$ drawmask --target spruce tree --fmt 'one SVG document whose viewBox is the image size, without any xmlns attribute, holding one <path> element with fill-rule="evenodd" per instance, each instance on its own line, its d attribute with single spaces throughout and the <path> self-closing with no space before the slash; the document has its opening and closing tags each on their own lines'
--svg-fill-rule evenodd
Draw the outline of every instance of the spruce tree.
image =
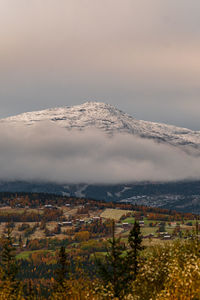
<svg viewBox="0 0 200 300">
<path fill-rule="evenodd" d="M 37 298 L 36 293 L 35 295 L 34 287 L 33 283 L 31 279 L 29 279 L 27 283 L 27 293 L 26 300 L 36 300 Z"/>
<path fill-rule="evenodd" d="M 55 279 L 57 283 L 58 284 L 62 286 L 64 282 L 67 278 L 69 274 L 69 266 L 68 257 L 66 253 L 65 247 L 63 246 L 61 246 L 58 256 L 58 258 L 57 265 L 58 265 L 57 269 L 55 273 L 56 276 Z"/>
<path fill-rule="evenodd" d="M 139 223 L 136 220 L 129 234 L 128 241 L 129 246 L 129 250 L 127 252 L 126 260 L 127 270 L 127 274 L 128 274 L 127 278 L 127 282 L 130 281 L 135 280 L 138 272 L 139 266 L 138 267 L 139 261 L 139 254 L 142 249 L 143 249 L 142 244 L 142 237 Z"/>
<path fill-rule="evenodd" d="M 23 241 L 21 235 L 19 237 L 19 248 L 22 249 L 23 247 Z"/>
<path fill-rule="evenodd" d="M 123 253 L 125 249 L 125 245 L 120 242 L 120 238 L 116 238 L 115 235 L 115 224 L 113 220 L 112 227 L 112 238 L 113 239 L 109 240 L 109 245 L 110 244 L 105 257 L 105 260 L 96 259 L 96 261 L 98 268 L 98 272 L 105 286 L 109 284 L 111 284 L 114 295 L 115 298 L 116 296 L 119 300 L 120 299 L 124 289 L 124 271 L 125 273 L 124 265 L 125 267 Z"/>
<path fill-rule="evenodd" d="M 7 236 L 2 238 L 3 244 L 2 250 L 1 253 L 1 264 L 3 271 L 4 274 L 2 279 L 7 279 L 11 281 L 14 281 L 18 270 L 15 258 L 15 249 L 13 246 L 13 245 L 10 226 L 9 228 L 8 226 L 7 235 Z"/>
<path fill-rule="evenodd" d="M 67 299 L 67 296 L 69 292 L 69 288 L 70 289 L 67 283 L 67 279 L 69 278 L 70 266 L 67 253 L 64 246 L 61 246 L 60 251 L 59 249 L 57 264 L 57 268 L 55 272 L 55 278 L 54 291 L 52 295 L 52 299 L 61 300 Z"/>
<path fill-rule="evenodd" d="M 20 299 L 22 290 L 22 287 L 19 282 L 16 278 L 16 276 L 18 272 L 18 268 L 15 257 L 15 249 L 13 246 L 11 231 L 10 227 L 8 225 L 7 234 L 7 235 L 2 237 L 1 264 L 1 274 L 0 295 L 0 299 L 5 299 L 3 298 L 5 295 L 6 299 Z"/>
</svg>

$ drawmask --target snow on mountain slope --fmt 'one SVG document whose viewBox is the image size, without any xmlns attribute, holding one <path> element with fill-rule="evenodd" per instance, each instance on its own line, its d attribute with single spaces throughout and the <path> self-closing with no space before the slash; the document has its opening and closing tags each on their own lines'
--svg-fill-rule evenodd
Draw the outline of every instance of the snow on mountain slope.
<svg viewBox="0 0 200 300">
<path fill-rule="evenodd" d="M 43 110 L 39 111 L 29 112 L 6 118 L 0 120 L 0 124 L 22 125 L 27 126 L 33 125 L 41 121 L 50 121 L 62 127 L 69 129 L 73 128 L 83 130 L 89 128 L 96 128 L 110 134 L 123 133 L 127 133 L 139 136 L 143 138 L 150 138 L 160 142 L 165 142 L 175 146 L 192 146 L 192 148 L 200 149 L 200 131 L 194 131 L 184 128 L 158 123 L 137 120 L 131 116 L 117 109 L 111 105 L 99 102 L 87 102 L 83 104 L 70 107 L 61 107 Z"/>
</svg>

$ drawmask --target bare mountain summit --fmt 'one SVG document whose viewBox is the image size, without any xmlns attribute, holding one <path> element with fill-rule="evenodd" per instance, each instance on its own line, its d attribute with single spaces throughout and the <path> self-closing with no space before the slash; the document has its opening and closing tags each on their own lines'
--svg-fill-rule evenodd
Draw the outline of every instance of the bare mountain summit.
<svg viewBox="0 0 200 300">
<path fill-rule="evenodd" d="M 111 105 L 99 102 L 87 102 L 83 104 L 70 107 L 58 107 L 39 111 L 29 112 L 6 118 L 0 120 L 0 123 L 15 125 L 20 124 L 20 125 L 29 126 L 33 125 L 41 121 L 49 121 L 67 129 L 74 129 L 72 128 L 83 130 L 89 128 L 94 128 L 99 129 L 109 134 L 126 133 L 139 136 L 143 138 L 148 138 L 153 139 L 159 142 L 164 142 L 176 146 L 191 147 L 196 149 L 200 148 L 200 131 L 193 131 L 189 129 L 159 123 L 137 120 L 131 116 L 119 110 Z"/>
<path fill-rule="evenodd" d="M 200 131 L 194 131 L 184 128 L 163 124 L 138 120 L 108 104 L 96 102 L 87 102 L 83 104 L 71 107 L 61 107 L 26 113 L 0 120 L 0 124 L 3 128 L 8 126 L 8 133 L 10 133 L 9 125 L 16 127 L 34 128 L 37 123 L 36 138 L 36 142 L 38 138 L 38 126 L 42 128 L 43 121 L 47 121 L 67 130 L 75 129 L 83 132 L 87 129 L 97 129 L 105 133 L 110 137 L 120 134 L 127 134 L 131 137 L 140 137 L 144 139 L 151 139 L 157 143 L 164 143 L 172 146 L 169 153 L 176 154 L 175 158 L 165 157 L 169 149 L 160 154 L 160 150 L 156 150 L 156 154 L 152 156 L 153 150 L 166 148 L 160 145 L 144 152 L 139 159 L 139 164 L 132 168 L 134 173 L 140 171 L 140 165 L 143 171 L 144 166 L 143 161 L 147 161 L 147 171 L 150 164 L 150 178 L 155 171 L 159 172 L 158 182 L 154 180 L 135 181 L 131 179 L 125 182 L 122 174 L 122 183 L 112 183 L 108 181 L 99 184 L 98 181 L 93 184 L 86 180 L 81 180 L 67 181 L 68 173 L 73 169 L 72 176 L 78 169 L 78 175 L 80 174 L 80 170 L 84 170 L 82 177 L 84 179 L 88 170 L 85 169 L 76 164 L 77 169 L 73 167 L 78 156 L 74 156 L 72 161 L 67 157 L 68 153 L 64 153 L 65 161 L 60 160 L 60 151 L 58 154 L 58 161 L 62 163 L 53 165 L 52 172 L 42 168 L 47 163 L 41 164 L 48 154 L 46 148 L 46 139 L 40 148 L 37 148 L 35 156 L 30 144 L 30 154 L 23 151 L 23 145 L 15 151 L 15 147 L 11 147 L 15 152 L 9 150 L 10 145 L 8 142 L 8 156 L 10 159 L 6 162 L 7 152 L 4 148 L 3 157 L 1 161 L 3 162 L 5 156 L 6 166 L 2 169 L 4 175 L 8 165 L 8 172 L 14 180 L 5 179 L 0 182 L 0 192 L 42 192 L 55 193 L 64 195 L 97 199 L 97 200 L 118 201 L 180 210 L 183 211 L 200 212 L 200 183 L 198 173 L 199 158 L 188 155 L 186 154 L 193 154 L 200 155 Z M 15 164 L 19 162 L 20 168 L 20 172 L 23 170 L 22 163 L 25 156 L 25 173 L 30 170 L 32 176 L 32 166 L 30 162 L 34 163 L 33 171 L 34 177 L 27 176 L 23 177 L 18 176 L 18 169 L 14 176 L 15 168 Z M 65 179 L 59 183 L 48 181 L 49 174 L 53 174 L 57 168 L 56 178 L 57 180 L 59 171 L 64 164 L 64 171 L 63 175 Z M 117 169 L 125 172 L 126 176 L 127 161 L 134 164 L 134 160 L 135 156 L 133 155 L 126 161 L 122 155 L 123 168 Z M 170 176 L 176 174 L 179 176 L 179 171 L 181 174 L 180 178 L 184 180 L 179 182 L 169 182 Z M 91 164 L 91 173 L 96 162 L 95 155 L 88 167 L 89 169 Z M 66 140 L 65 130 L 61 130 L 60 141 Z M 112 173 L 106 178 L 111 178 L 115 171 L 109 164 L 108 168 Z M 132 147 L 130 152 L 134 153 L 135 142 L 137 139 L 132 139 Z M 190 177 L 193 172 L 193 167 L 197 180 L 191 181 Z M 160 182 L 160 177 L 163 173 L 167 181 Z M 98 177 L 100 173 L 99 160 L 98 158 L 97 163 Z M 120 146 L 123 138 L 119 135 L 118 142 Z M 45 126 L 45 132 L 48 135 L 50 129 Z M 17 159 L 13 159 L 13 154 L 17 153 Z M 48 167 L 51 166 L 51 159 L 48 160 Z M 63 143 L 61 147 L 66 147 L 67 143 Z M 105 174 L 103 169 L 103 180 L 105 180 Z M 52 149 L 53 156 L 49 156 L 54 158 L 54 148 Z M 129 141 L 129 136 L 124 140 Z M 81 148 L 82 140 L 78 147 Z M 147 143 L 142 143 L 143 148 Z M 97 169 L 92 174 L 92 179 Z M 188 153 L 180 151 L 180 148 Z M 106 162 L 110 161 L 110 155 Z M 113 154 L 113 149 L 112 147 L 111 158 Z M 79 133 L 75 138 L 80 137 Z M 23 133 L 27 131 L 18 131 Z M 178 152 L 174 147 L 178 148 Z M 42 158 L 40 161 L 40 153 Z M 36 180 L 33 178 L 41 178 Z M 152 144 L 148 142 L 147 145 Z"/>
</svg>

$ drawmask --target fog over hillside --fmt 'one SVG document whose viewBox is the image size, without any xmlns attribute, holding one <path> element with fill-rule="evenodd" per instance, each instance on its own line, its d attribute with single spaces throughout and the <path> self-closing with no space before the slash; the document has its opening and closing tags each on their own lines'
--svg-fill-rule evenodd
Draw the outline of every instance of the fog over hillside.
<svg viewBox="0 0 200 300">
<path fill-rule="evenodd" d="M 138 181 L 166 181 L 186 179 L 200 179 L 200 158 L 186 153 L 180 148 L 157 142 L 153 140 L 141 138 L 130 134 L 119 133 L 111 137 L 99 130 L 95 129 L 87 129 L 83 131 L 79 131 L 76 129 L 68 130 L 44 120 L 34 126 L 14 126 L 6 124 L 0 124 L 1 153 L 0 158 L 0 180 L 25 180 L 48 181 L 60 183 L 120 183 Z"/>
</svg>

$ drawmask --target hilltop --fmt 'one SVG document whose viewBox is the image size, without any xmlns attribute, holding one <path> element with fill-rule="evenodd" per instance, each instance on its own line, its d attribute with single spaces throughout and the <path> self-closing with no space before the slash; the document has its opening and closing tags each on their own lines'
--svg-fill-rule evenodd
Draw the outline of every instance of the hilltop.
<svg viewBox="0 0 200 300">
<path fill-rule="evenodd" d="M 126 133 L 144 138 L 152 139 L 159 142 L 167 143 L 171 145 L 184 147 L 200 148 L 200 131 L 193 131 L 188 129 L 160 123 L 138 120 L 128 114 L 123 112 L 112 105 L 101 102 L 87 102 L 83 104 L 70 107 L 66 106 L 47 109 L 39 111 L 28 112 L 6 118 L 0 120 L 0 124 L 5 124 L 27 126 L 32 126 L 40 122 L 49 121 L 61 127 L 63 127 L 69 130 L 74 129 L 84 130 L 90 128 L 100 129 L 100 130 L 110 134 Z"/>
</svg>

